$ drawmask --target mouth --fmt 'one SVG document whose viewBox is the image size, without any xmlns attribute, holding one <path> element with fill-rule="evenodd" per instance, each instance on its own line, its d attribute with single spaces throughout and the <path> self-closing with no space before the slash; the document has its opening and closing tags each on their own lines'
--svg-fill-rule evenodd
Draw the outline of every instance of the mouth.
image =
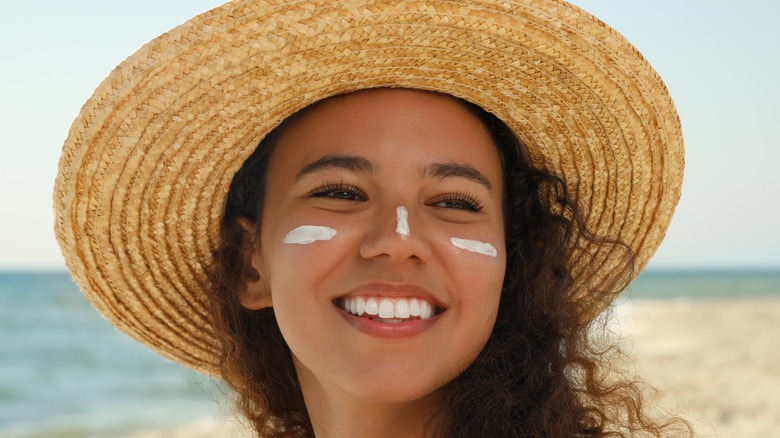
<svg viewBox="0 0 780 438">
<path fill-rule="evenodd" d="M 359 295 L 340 298 L 334 301 L 335 305 L 347 313 L 354 316 L 388 324 L 398 324 L 411 321 L 430 319 L 442 313 L 444 309 L 430 302 L 420 298 L 399 298 L 368 296 Z"/>
</svg>

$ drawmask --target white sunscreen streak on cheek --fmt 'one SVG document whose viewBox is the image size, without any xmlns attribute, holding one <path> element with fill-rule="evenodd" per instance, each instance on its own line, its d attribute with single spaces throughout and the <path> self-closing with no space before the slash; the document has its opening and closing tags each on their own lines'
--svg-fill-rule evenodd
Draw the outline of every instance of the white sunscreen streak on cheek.
<svg viewBox="0 0 780 438">
<path fill-rule="evenodd" d="M 397 215 L 397 220 L 396 233 L 406 237 L 410 236 L 410 230 L 408 222 L 408 211 L 404 206 L 399 206 L 396 211 Z"/>
<path fill-rule="evenodd" d="M 288 244 L 310 244 L 316 241 L 330 240 L 337 234 L 335 229 L 323 226 L 303 225 L 292 230 L 283 238 L 283 243 Z"/>
<path fill-rule="evenodd" d="M 474 240 L 470 240 L 454 237 L 450 239 L 452 244 L 456 247 L 462 249 L 472 252 L 492 257 L 497 257 L 497 251 L 495 247 L 491 244 Z"/>
</svg>

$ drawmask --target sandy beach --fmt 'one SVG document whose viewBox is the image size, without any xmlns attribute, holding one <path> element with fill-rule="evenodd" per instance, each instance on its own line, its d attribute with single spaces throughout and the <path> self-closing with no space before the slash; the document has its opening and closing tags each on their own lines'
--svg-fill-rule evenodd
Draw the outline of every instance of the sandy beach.
<svg viewBox="0 0 780 438">
<path fill-rule="evenodd" d="M 658 398 L 671 409 L 682 413 L 693 423 L 697 436 L 705 437 L 744 438 L 780 437 L 780 299 L 761 299 L 636 301 L 623 304 L 618 312 L 618 320 L 622 319 L 625 332 L 630 335 L 634 350 L 629 350 L 636 359 L 640 375 L 659 390 Z"/>
<path fill-rule="evenodd" d="M 695 300 L 675 299 L 671 300 L 633 300 L 619 305 L 615 312 L 616 331 L 623 339 L 628 353 L 635 358 L 637 369 L 644 380 L 657 388 L 658 392 L 651 401 L 691 421 L 699 437 L 751 438 L 780 436 L 780 321 L 780 299 Z M 192 438 L 219 437 L 226 438 L 249 437 L 233 419 L 207 419 L 177 428 L 133 434 L 131 438 Z"/>
</svg>

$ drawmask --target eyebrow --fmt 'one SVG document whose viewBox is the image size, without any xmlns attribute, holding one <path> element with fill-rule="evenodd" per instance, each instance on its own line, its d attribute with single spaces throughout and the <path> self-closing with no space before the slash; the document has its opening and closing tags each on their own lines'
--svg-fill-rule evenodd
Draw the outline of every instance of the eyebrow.
<svg viewBox="0 0 780 438">
<path fill-rule="evenodd" d="M 374 174 L 377 168 L 376 164 L 369 160 L 359 156 L 337 154 L 335 155 L 327 155 L 316 160 L 308 164 L 301 169 L 296 176 L 296 181 L 309 174 L 331 168 L 339 168 L 357 172 Z"/>
<path fill-rule="evenodd" d="M 363 157 L 351 155 L 337 154 L 333 155 L 326 155 L 306 165 L 300 170 L 296 176 L 297 181 L 309 174 L 325 170 L 331 168 L 340 168 L 355 172 L 375 174 L 378 166 L 374 162 Z M 472 181 L 485 187 L 488 191 L 492 191 L 492 185 L 486 176 L 475 168 L 467 164 L 449 162 L 445 163 L 433 163 L 428 165 L 421 171 L 421 175 L 440 179 L 455 178 L 463 178 Z"/>
<path fill-rule="evenodd" d="M 443 179 L 456 177 L 460 178 L 464 178 L 484 186 L 488 191 L 492 191 L 492 185 L 486 176 L 473 167 L 467 164 L 457 163 L 432 163 L 424 168 L 421 174 L 425 176 Z"/>
</svg>

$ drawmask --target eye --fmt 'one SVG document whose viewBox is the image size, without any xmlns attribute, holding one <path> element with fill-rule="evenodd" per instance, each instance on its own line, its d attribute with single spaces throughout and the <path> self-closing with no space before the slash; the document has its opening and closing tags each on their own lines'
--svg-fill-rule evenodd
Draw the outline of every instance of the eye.
<svg viewBox="0 0 780 438">
<path fill-rule="evenodd" d="M 354 201 L 364 201 L 368 199 L 364 192 L 354 185 L 343 183 L 328 183 L 311 191 L 307 196 L 314 198 L 331 198 L 339 200 Z"/>
<path fill-rule="evenodd" d="M 479 212 L 483 209 L 483 204 L 473 197 L 464 193 L 452 193 L 450 194 L 443 195 L 434 199 L 429 205 L 440 208 L 459 210 L 463 210 L 473 212 Z"/>
</svg>

